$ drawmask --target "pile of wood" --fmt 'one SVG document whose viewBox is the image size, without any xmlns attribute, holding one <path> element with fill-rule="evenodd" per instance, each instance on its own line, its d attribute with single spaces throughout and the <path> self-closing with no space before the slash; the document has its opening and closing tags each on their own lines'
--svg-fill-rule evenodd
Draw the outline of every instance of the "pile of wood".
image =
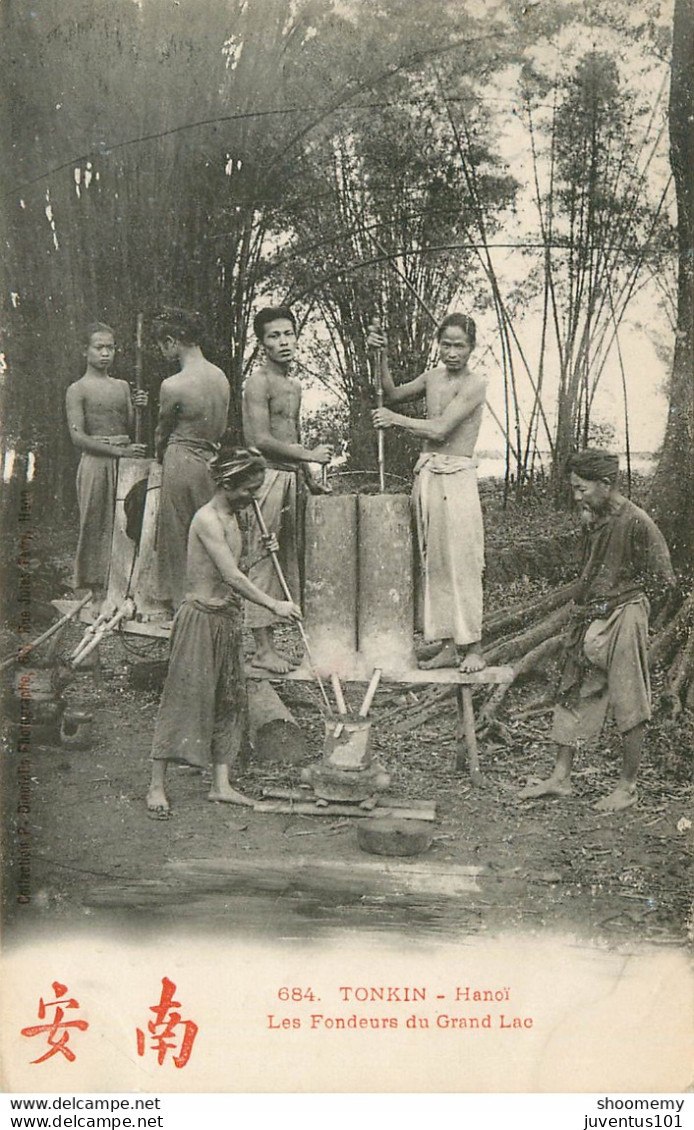
<svg viewBox="0 0 694 1130">
<path fill-rule="evenodd" d="M 483 732 L 490 727 L 497 733 L 504 730 L 496 717 L 512 685 L 531 675 L 548 674 L 550 662 L 560 656 L 578 588 L 578 581 L 572 581 L 534 600 L 489 615 L 484 622 L 484 651 L 488 665 L 509 665 L 513 671 L 513 680 L 491 688 L 475 688 L 475 694 L 487 695 L 477 714 Z M 648 657 L 650 670 L 663 669 L 667 673 L 659 704 L 674 718 L 684 710 L 694 710 L 694 592 L 684 599 L 664 607 L 652 625 L 653 633 Z M 395 733 L 407 733 L 433 717 L 454 709 L 454 686 L 430 686 L 422 694 L 419 686 L 400 688 L 397 704 L 380 716 L 379 723 L 392 723 Z M 548 710 L 553 700 L 552 688 L 548 687 L 547 692 L 533 702 L 523 716 Z"/>
</svg>

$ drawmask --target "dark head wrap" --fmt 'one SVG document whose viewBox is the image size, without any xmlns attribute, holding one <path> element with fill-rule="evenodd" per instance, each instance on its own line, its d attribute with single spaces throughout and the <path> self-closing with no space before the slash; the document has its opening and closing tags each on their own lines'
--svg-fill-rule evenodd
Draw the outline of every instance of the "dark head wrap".
<svg viewBox="0 0 694 1130">
<path fill-rule="evenodd" d="M 229 451 L 221 452 L 211 461 L 210 470 L 216 485 L 227 487 L 235 485 L 237 480 L 247 478 L 260 471 L 264 472 L 267 465 L 262 453 L 257 448 L 239 448 Z"/>
<path fill-rule="evenodd" d="M 612 484 L 616 482 L 619 470 L 619 463 L 618 456 L 596 448 L 587 448 L 579 452 L 574 453 L 569 459 L 567 465 L 568 472 L 573 472 L 581 478 L 590 481 L 598 481 L 605 480 Z"/>
</svg>

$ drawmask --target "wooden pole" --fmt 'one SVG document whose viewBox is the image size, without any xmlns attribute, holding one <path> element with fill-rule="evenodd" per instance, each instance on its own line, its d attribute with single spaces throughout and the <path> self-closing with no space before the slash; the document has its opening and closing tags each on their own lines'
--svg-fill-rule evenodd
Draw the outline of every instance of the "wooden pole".
<svg viewBox="0 0 694 1130">
<path fill-rule="evenodd" d="M 382 668 L 376 667 L 374 671 L 358 715 L 361 718 L 366 718 L 371 706 L 377 689 L 379 684 L 382 672 Z"/>
<path fill-rule="evenodd" d="M 458 716 L 457 741 L 455 768 L 459 771 L 465 767 L 464 748 L 467 749 L 469 771 L 473 784 L 479 784 L 481 779 L 478 750 L 476 738 L 474 712 L 471 686 L 458 684 L 456 688 L 456 699 Z"/>
<path fill-rule="evenodd" d="M 135 386 L 137 391 L 141 391 L 143 387 L 142 375 L 143 371 L 142 345 L 143 329 L 143 323 L 144 317 L 142 313 L 138 313 L 136 323 L 135 352 Z M 142 408 L 139 406 L 135 406 L 135 442 L 139 444 L 143 442 L 142 436 L 143 432 L 143 427 Z"/>
<path fill-rule="evenodd" d="M 333 712 L 323 683 L 318 672 L 313 659 L 305 630 L 302 623 L 298 620 L 298 625 L 309 662 L 312 668 L 328 712 L 332 716 Z M 278 558 L 276 552 L 269 548 L 271 559 L 281 587 L 286 599 L 293 603 L 293 598 L 288 586 Z M 269 535 L 258 500 L 253 499 L 253 506 L 257 522 L 263 539 L 269 539 Z"/>
<path fill-rule="evenodd" d="M 54 635 L 72 619 L 88 603 L 92 596 L 91 590 L 72 610 L 65 614 L 53 625 L 34 640 L 28 644 L 18 649 L 17 654 L 8 658 L 0 663 L 0 671 L 4 671 L 15 663 L 23 660 L 24 656 Z"/>
<path fill-rule="evenodd" d="M 330 675 L 331 683 L 337 704 L 339 714 L 345 716 L 348 714 L 347 707 L 342 688 L 338 675 L 334 673 Z"/>
<path fill-rule="evenodd" d="M 133 608 L 131 602 L 126 602 L 107 622 L 103 623 L 91 639 L 83 641 L 84 645 L 80 649 L 77 654 L 73 653 L 70 661 L 70 665 L 73 669 L 80 665 L 87 657 L 98 645 L 107 633 L 115 629 L 119 623 L 127 617 L 132 615 Z"/>
<path fill-rule="evenodd" d="M 382 409 L 384 400 L 382 381 L 383 350 L 375 349 L 373 355 L 373 380 L 377 407 Z M 384 432 L 382 428 L 377 428 L 377 453 L 379 484 L 379 490 L 381 494 L 385 493 L 385 471 Z"/>
<path fill-rule="evenodd" d="M 386 259 L 389 265 L 401 279 L 407 288 L 431 320 L 434 326 L 438 326 L 438 321 L 433 311 L 424 300 L 404 274 L 398 268 L 384 246 L 380 242 L 371 232 L 366 232 L 378 250 Z M 487 400 L 485 404 L 504 437 L 509 449 L 517 460 L 518 454 L 509 439 L 505 427 Z"/>
</svg>

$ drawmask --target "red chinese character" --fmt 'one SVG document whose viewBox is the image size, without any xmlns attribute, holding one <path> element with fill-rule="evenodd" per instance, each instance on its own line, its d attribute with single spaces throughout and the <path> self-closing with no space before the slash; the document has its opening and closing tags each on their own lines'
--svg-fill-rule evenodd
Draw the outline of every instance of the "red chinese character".
<svg viewBox="0 0 694 1130">
<path fill-rule="evenodd" d="M 80 1007 L 77 999 L 65 997 L 68 991 L 67 987 L 56 981 L 51 984 L 57 1000 L 45 1002 L 40 998 L 38 1010 L 38 1017 L 41 1021 L 46 1019 L 48 1009 L 55 1008 L 55 1013 L 51 1022 L 22 1029 L 20 1034 L 31 1037 L 46 1033 L 49 1050 L 43 1055 L 31 1063 L 41 1063 L 59 1052 L 70 1062 L 74 1062 L 76 1056 L 68 1046 L 70 1036 L 69 1029 L 74 1028 L 85 1032 L 90 1025 L 85 1020 L 63 1020 L 65 1009 L 75 1009 Z"/>
<path fill-rule="evenodd" d="M 191 1020 L 182 1021 L 180 1012 L 174 1011 L 181 1008 L 181 1003 L 173 999 L 177 986 L 165 976 L 162 980 L 162 990 L 159 1003 L 149 1007 L 155 1018 L 147 1023 L 147 1030 L 152 1037 L 151 1049 L 157 1052 L 159 1066 L 163 1064 L 168 1051 L 177 1045 L 176 1029 L 182 1027 L 183 1031 L 178 1054 L 173 1057 L 174 1066 L 181 1069 L 187 1064 L 198 1029 L 197 1025 Z M 137 1049 L 140 1056 L 145 1055 L 145 1032 L 137 1028 Z"/>
</svg>

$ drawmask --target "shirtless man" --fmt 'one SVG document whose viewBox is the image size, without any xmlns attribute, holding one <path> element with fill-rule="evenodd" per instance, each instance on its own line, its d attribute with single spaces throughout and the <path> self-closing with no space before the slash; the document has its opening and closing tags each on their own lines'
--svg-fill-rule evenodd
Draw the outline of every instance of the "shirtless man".
<svg viewBox="0 0 694 1130">
<path fill-rule="evenodd" d="M 226 429 L 230 394 L 228 381 L 224 373 L 204 357 L 199 343 L 202 333 L 198 316 L 179 309 L 169 308 L 154 320 L 153 333 L 163 357 L 180 364 L 180 371 L 163 381 L 160 389 L 159 416 L 155 436 L 155 457 L 163 464 L 157 547 L 157 586 L 159 598 L 176 608 L 182 599 L 186 588 L 186 552 L 188 532 L 194 513 L 212 497 L 214 486 L 208 466 Z"/>
<path fill-rule="evenodd" d="M 302 612 L 293 602 L 275 599 L 255 586 L 238 568 L 242 540 L 236 515 L 259 495 L 264 480 L 265 462 L 258 451 L 240 449 L 214 461 L 211 472 L 216 484 L 212 499 L 197 512 L 190 526 L 187 559 L 188 589 L 175 617 L 170 642 L 169 667 L 155 728 L 151 782 L 147 796 L 147 809 L 153 819 L 167 819 L 171 810 L 165 790 L 166 768 L 170 761 L 206 768 L 212 762 L 212 784 L 208 800 L 245 805 L 254 803 L 231 786 L 228 771 L 238 755 L 246 717 L 246 698 L 243 662 L 243 600 L 254 602 L 270 611 L 275 618 L 299 621 Z"/>
<path fill-rule="evenodd" d="M 112 542 L 118 460 L 122 457 L 141 457 L 145 455 L 145 445 L 132 443 L 130 437 L 134 422 L 133 403 L 139 407 L 147 404 L 147 393 L 141 390 L 132 394 L 127 381 L 112 378 L 109 374 L 115 355 L 114 331 L 105 324 L 97 322 L 87 326 L 84 343 L 86 362 L 85 375 L 68 387 L 66 394 L 66 412 L 71 442 L 81 453 L 76 483 L 80 517 L 80 527 L 74 574 L 74 588 L 92 588 L 94 609 L 98 610 L 107 585 Z"/>
<path fill-rule="evenodd" d="M 280 559 L 290 592 L 299 593 L 299 530 L 298 525 L 300 498 L 297 480 L 299 471 L 307 489 L 312 493 L 326 493 L 327 489 L 313 479 L 307 465 L 312 462 L 327 464 L 332 456 L 332 446 L 320 445 L 310 450 L 300 444 L 301 385 L 289 372 L 297 349 L 296 323 L 292 311 L 285 307 L 265 307 L 254 318 L 254 330 L 264 350 L 264 362 L 247 379 L 243 395 L 243 429 L 246 443 L 259 448 L 269 463 L 259 501 L 268 531 L 278 537 Z M 256 646 L 252 665 L 274 673 L 286 673 L 292 665 L 275 650 L 273 634 L 274 615 L 258 605 L 249 605 L 246 610 L 246 623 L 252 630 Z M 262 545 L 256 523 L 251 523 L 249 533 L 249 578 L 263 590 L 279 597 L 281 590 L 271 561 Z"/>
<path fill-rule="evenodd" d="M 437 334 L 440 363 L 409 382 L 395 386 L 385 356 L 387 340 L 378 323 L 369 328 L 368 345 L 382 351 L 382 384 L 385 398 L 391 405 L 426 397 L 427 419 L 404 416 L 386 407 L 373 410 L 374 425 L 379 428 L 397 427 L 424 439 L 424 450 L 416 465 L 413 499 L 424 579 L 424 640 L 443 642 L 438 654 L 421 666 L 429 669 L 459 665 L 462 672 L 477 672 L 486 666 L 481 651 L 482 617 L 482 576 L 484 564 L 483 524 L 478 492 L 474 450 L 479 432 L 486 393 L 484 378 L 468 370 L 467 363 L 476 341 L 475 322 L 469 317 L 455 312 L 443 319 Z"/>
<path fill-rule="evenodd" d="M 576 748 L 598 737 L 610 708 L 622 737 L 622 769 L 615 788 L 593 806 L 600 812 L 613 814 L 637 803 L 636 783 L 647 723 L 651 716 L 651 696 L 647 656 L 650 603 L 665 604 L 676 583 L 666 542 L 650 516 L 618 492 L 618 456 L 590 447 L 571 456 L 568 466 L 574 500 L 581 508 L 585 536 L 583 565 L 573 621 L 567 634 L 563 666 L 554 713 L 552 737 L 558 748 L 554 770 L 548 779 L 530 782 L 518 795 L 523 800 L 544 797 L 565 797 L 572 794 L 570 777 Z"/>
</svg>

